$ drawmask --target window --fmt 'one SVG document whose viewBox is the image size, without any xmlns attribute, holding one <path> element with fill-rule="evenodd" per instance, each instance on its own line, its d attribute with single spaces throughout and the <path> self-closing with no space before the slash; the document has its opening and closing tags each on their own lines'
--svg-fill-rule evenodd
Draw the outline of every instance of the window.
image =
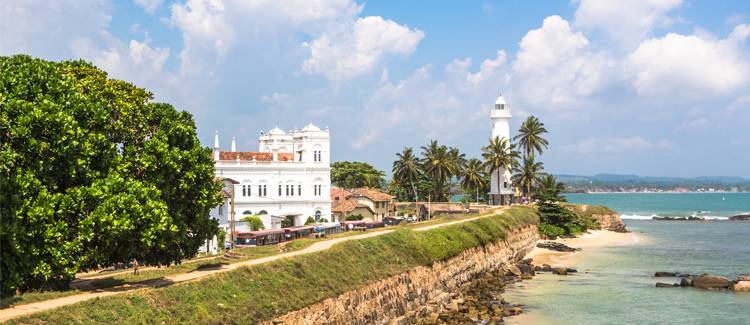
<svg viewBox="0 0 750 325">
<path fill-rule="evenodd" d="M 223 205 L 219 205 L 218 210 L 218 214 L 220 217 L 223 213 Z"/>
<path fill-rule="evenodd" d="M 286 196 L 290 196 L 290 185 L 287 184 L 285 188 L 285 192 Z"/>
<path fill-rule="evenodd" d="M 321 219 L 322 213 L 320 210 L 317 210 L 315 213 L 315 220 L 318 221 Z"/>
<path fill-rule="evenodd" d="M 315 196 L 319 196 L 322 195 L 322 185 L 314 185 L 314 194 Z"/>
<path fill-rule="evenodd" d="M 278 195 L 279 197 L 282 196 L 282 186 L 280 183 L 278 186 Z"/>
<path fill-rule="evenodd" d="M 301 195 L 302 190 L 302 186 L 300 183 L 298 186 L 298 194 L 296 195 L 301 196 L 302 194 Z"/>
<path fill-rule="evenodd" d="M 507 181 L 503 183 L 503 187 L 506 188 L 508 188 L 508 182 Z"/>
<path fill-rule="evenodd" d="M 321 156 L 321 151 L 317 150 L 313 152 L 314 156 L 314 161 L 316 162 L 320 162 L 321 160 L 322 154 Z"/>
<path fill-rule="evenodd" d="M 263 192 L 262 196 L 265 197 L 267 196 L 267 185 L 262 185 Z"/>
</svg>

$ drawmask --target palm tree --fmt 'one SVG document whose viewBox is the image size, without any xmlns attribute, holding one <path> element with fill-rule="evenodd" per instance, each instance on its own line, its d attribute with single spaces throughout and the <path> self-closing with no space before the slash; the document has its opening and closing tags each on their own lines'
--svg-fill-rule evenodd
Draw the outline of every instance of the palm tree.
<svg viewBox="0 0 750 325">
<path fill-rule="evenodd" d="M 421 147 L 422 151 L 422 157 L 421 162 L 423 170 L 431 179 L 433 184 L 434 198 L 436 201 L 445 200 L 444 188 L 451 175 L 456 175 L 458 166 L 456 165 L 454 157 L 451 156 L 448 147 L 438 144 L 437 140 L 432 140 L 428 146 Z"/>
<path fill-rule="evenodd" d="M 539 162 L 535 162 L 534 155 L 528 157 L 523 160 L 523 164 L 514 168 L 514 174 L 512 178 L 513 183 L 521 187 L 524 196 L 530 199 L 530 195 L 540 182 L 543 175 L 543 163 Z"/>
<path fill-rule="evenodd" d="M 482 156 L 485 160 L 484 167 L 492 173 L 499 171 L 498 176 L 502 175 L 504 171 L 515 168 L 518 164 L 519 153 L 515 149 L 515 144 L 510 143 L 507 138 L 494 137 L 496 138 L 490 138 L 488 145 L 482 148 Z M 499 192 L 500 187 L 501 177 L 497 177 L 497 187 Z"/>
<path fill-rule="evenodd" d="M 486 168 L 481 160 L 473 158 L 466 162 L 465 167 L 462 171 L 461 176 L 461 180 L 460 184 L 463 189 L 468 192 L 475 191 L 476 195 L 476 201 L 479 202 L 479 190 L 485 186 L 485 172 Z"/>
<path fill-rule="evenodd" d="M 393 178 L 397 183 L 404 184 L 410 184 L 413 191 L 415 201 L 418 201 L 418 195 L 415 183 L 423 173 L 419 160 L 413 153 L 413 148 L 409 147 L 405 147 L 401 153 L 397 153 L 398 159 L 393 162 L 392 172 L 393 174 Z"/>
<path fill-rule="evenodd" d="M 538 118 L 532 115 L 527 118 L 522 124 L 518 131 L 519 133 L 512 139 L 516 140 L 523 150 L 525 158 L 534 156 L 534 152 L 538 152 L 540 155 L 548 146 L 548 142 L 542 135 L 548 132 L 544 126 L 544 124 L 540 122 Z"/>
<path fill-rule="evenodd" d="M 566 201 L 565 197 L 560 194 L 565 190 L 565 186 L 562 182 L 558 182 L 556 177 L 551 174 L 546 174 L 543 178 L 542 176 L 536 195 L 543 201 L 553 201 L 557 202 L 560 201 L 564 202 Z"/>
</svg>

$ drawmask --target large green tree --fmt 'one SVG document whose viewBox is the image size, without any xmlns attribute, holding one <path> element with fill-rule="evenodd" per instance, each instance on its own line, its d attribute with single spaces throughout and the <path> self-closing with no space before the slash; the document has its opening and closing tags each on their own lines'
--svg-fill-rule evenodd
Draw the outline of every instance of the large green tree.
<svg viewBox="0 0 750 325">
<path fill-rule="evenodd" d="M 209 149 L 201 147 L 192 116 L 167 104 L 153 102 L 152 93 L 126 82 L 108 78 L 105 72 L 84 61 L 50 62 L 25 56 L 0 57 L 0 290 L 4 296 L 31 289 L 64 288 L 78 271 L 136 259 L 145 264 L 169 264 L 194 255 L 200 245 L 219 231 L 216 222 L 208 217 L 209 209 L 219 203 L 220 184 L 214 181 L 214 171 Z"/>
<path fill-rule="evenodd" d="M 351 188 L 366 187 L 381 188 L 385 186 L 384 172 L 376 169 L 370 164 L 362 162 L 355 162 L 343 161 L 341 162 L 334 162 L 331 166 L 331 181 L 333 185 L 344 188 Z"/>
<path fill-rule="evenodd" d="M 413 153 L 413 148 L 409 147 L 405 147 L 401 153 L 397 153 L 397 159 L 393 163 L 392 169 L 393 177 L 393 181 L 397 184 L 404 186 L 409 186 L 413 195 L 410 199 L 414 201 L 418 200 L 417 182 L 423 173 L 419 160 Z"/>
<path fill-rule="evenodd" d="M 544 126 L 544 124 L 540 122 L 538 118 L 532 115 L 527 118 L 522 124 L 518 131 L 518 133 L 514 138 L 518 143 L 524 154 L 524 158 L 532 157 L 536 151 L 540 154 L 548 147 L 548 141 L 542 136 L 548 132 Z"/>
</svg>

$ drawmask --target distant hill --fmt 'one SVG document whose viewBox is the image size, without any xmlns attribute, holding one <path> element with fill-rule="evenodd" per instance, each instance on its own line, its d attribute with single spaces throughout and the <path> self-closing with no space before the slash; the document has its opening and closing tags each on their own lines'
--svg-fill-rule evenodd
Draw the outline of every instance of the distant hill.
<svg viewBox="0 0 750 325">
<path fill-rule="evenodd" d="M 703 190 L 738 191 L 750 191 L 750 179 L 733 176 L 705 176 L 688 178 L 674 177 L 661 177 L 613 174 L 600 174 L 589 176 L 562 174 L 556 175 L 557 179 L 566 184 L 569 191 L 618 191 L 673 190 L 682 190 L 699 191 Z"/>
</svg>

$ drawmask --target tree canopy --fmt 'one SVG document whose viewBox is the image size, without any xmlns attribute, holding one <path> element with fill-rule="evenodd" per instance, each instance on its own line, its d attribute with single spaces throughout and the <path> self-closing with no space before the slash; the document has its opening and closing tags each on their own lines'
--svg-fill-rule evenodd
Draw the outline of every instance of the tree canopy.
<svg viewBox="0 0 750 325">
<path fill-rule="evenodd" d="M 20 55 L 0 58 L 0 290 L 4 296 L 19 290 L 65 287 L 78 271 L 129 261 L 132 257 L 145 264 L 168 264 L 194 255 L 203 242 L 219 232 L 217 223 L 208 217 L 209 209 L 221 202 L 218 195 L 221 185 L 214 181 L 214 169 L 210 149 L 201 147 L 192 116 L 165 103 L 155 103 L 150 92 L 126 82 L 109 78 L 105 72 L 84 61 L 51 62 Z"/>
<path fill-rule="evenodd" d="M 366 187 L 381 188 L 385 185 L 384 172 L 376 169 L 370 164 L 362 162 L 355 162 L 343 161 L 331 163 L 331 181 L 333 185 L 344 188 L 351 188 Z"/>
</svg>

